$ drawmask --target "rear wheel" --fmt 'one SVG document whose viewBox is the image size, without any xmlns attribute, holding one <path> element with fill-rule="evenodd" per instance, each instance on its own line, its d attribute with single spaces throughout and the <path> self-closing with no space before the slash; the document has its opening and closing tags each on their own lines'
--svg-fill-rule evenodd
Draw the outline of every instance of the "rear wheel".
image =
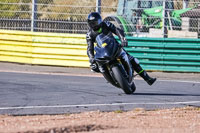
<svg viewBox="0 0 200 133">
<path fill-rule="evenodd" d="M 125 77 L 122 71 L 123 71 L 123 69 L 119 67 L 122 67 L 117 65 L 115 66 L 113 66 L 112 69 L 115 80 L 119 83 L 120 86 L 126 94 L 132 94 L 133 93 L 131 85 L 132 85 L 132 84 L 128 82 L 128 81 Z"/>
</svg>

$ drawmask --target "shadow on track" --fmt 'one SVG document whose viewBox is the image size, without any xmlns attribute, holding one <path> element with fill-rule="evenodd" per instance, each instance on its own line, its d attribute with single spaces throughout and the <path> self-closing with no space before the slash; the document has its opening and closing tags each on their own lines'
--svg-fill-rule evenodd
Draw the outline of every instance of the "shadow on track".
<svg viewBox="0 0 200 133">
<path fill-rule="evenodd" d="M 177 94 L 163 93 L 135 93 L 132 95 L 140 95 L 153 96 L 200 96 L 200 94 Z"/>
</svg>

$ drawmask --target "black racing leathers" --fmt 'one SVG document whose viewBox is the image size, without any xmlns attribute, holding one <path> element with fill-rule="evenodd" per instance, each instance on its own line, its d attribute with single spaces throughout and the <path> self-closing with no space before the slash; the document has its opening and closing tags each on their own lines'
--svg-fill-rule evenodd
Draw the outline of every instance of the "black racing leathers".
<svg viewBox="0 0 200 133">
<path fill-rule="evenodd" d="M 97 34 L 98 35 L 102 33 L 106 35 L 114 33 L 114 34 L 118 36 L 121 42 L 121 44 L 125 41 L 126 41 L 125 35 L 123 30 L 122 30 L 118 28 L 113 24 L 109 22 L 102 22 L 101 27 L 99 30 L 100 31 L 94 31 L 91 29 L 90 28 L 86 36 L 88 46 L 87 49 L 87 54 L 90 60 L 91 65 L 92 64 L 94 59 L 94 44 L 96 41 Z M 134 57 L 130 55 L 124 50 L 122 51 L 125 51 L 128 56 L 129 59 L 132 65 L 132 66 L 137 73 L 138 73 L 143 70 L 140 66 L 138 61 Z M 114 38 L 114 36 L 109 36 L 112 37 Z"/>
<path fill-rule="evenodd" d="M 105 34 L 106 35 L 113 33 L 118 36 L 122 43 L 125 39 L 126 41 L 124 33 L 121 29 L 115 27 L 115 25 L 109 22 L 102 22 L 101 25 L 101 29 L 100 27 L 99 31 L 93 31 L 91 28 L 88 32 L 86 37 L 88 46 L 87 49 L 87 54 L 90 59 L 94 58 L 94 44 L 96 40 L 97 35 L 101 33 Z M 110 36 L 113 37 L 114 39 L 114 36 Z"/>
<path fill-rule="evenodd" d="M 124 31 L 116 27 L 112 23 L 108 22 L 103 22 L 101 23 L 101 27 L 98 31 L 94 31 L 91 29 L 89 30 L 86 37 L 88 46 L 87 49 L 87 54 L 90 59 L 91 67 L 93 69 L 92 67 L 95 67 L 94 71 L 99 72 L 99 71 L 98 67 L 94 66 L 91 65 L 94 64 L 94 44 L 96 41 L 97 34 L 98 35 L 102 33 L 109 36 L 114 38 L 115 37 L 111 34 L 113 33 L 119 37 L 122 46 L 127 46 L 127 42 L 125 36 Z M 139 61 L 137 59 L 130 55 L 123 49 L 122 58 L 125 62 L 127 58 L 128 55 L 128 58 L 134 70 L 150 85 L 152 85 L 156 80 L 156 78 L 152 78 L 147 74 L 145 70 L 143 70 L 139 63 Z M 116 41 L 118 44 L 117 40 Z"/>
</svg>

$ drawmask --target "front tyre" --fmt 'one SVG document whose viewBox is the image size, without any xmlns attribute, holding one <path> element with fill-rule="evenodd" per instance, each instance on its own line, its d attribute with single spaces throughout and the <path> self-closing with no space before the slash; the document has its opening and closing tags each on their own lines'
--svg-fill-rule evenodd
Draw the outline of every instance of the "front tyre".
<svg viewBox="0 0 200 133">
<path fill-rule="evenodd" d="M 133 93 L 136 91 L 136 87 L 134 83 L 135 82 L 132 82 L 131 87 Z"/>
<path fill-rule="evenodd" d="M 119 84 L 120 86 L 126 94 L 132 94 L 133 92 L 131 88 L 131 83 L 128 82 L 128 79 L 126 79 L 122 71 L 124 70 L 120 67 L 122 66 L 116 65 L 111 68 L 115 79 Z"/>
</svg>

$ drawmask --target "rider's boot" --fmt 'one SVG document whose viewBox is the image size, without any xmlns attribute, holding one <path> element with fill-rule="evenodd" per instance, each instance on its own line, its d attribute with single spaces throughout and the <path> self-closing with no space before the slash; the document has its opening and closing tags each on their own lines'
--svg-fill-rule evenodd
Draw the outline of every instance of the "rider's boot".
<svg viewBox="0 0 200 133">
<path fill-rule="evenodd" d="M 153 78 L 149 76 L 145 70 L 143 70 L 139 73 L 138 74 L 150 85 L 152 85 L 156 80 L 156 78 Z"/>
<path fill-rule="evenodd" d="M 136 58 L 130 58 L 130 63 L 131 61 L 132 66 L 137 73 L 150 85 L 152 85 L 156 80 L 156 78 L 153 78 L 149 76 L 145 70 L 143 70 L 139 63 L 138 59 Z"/>
</svg>

